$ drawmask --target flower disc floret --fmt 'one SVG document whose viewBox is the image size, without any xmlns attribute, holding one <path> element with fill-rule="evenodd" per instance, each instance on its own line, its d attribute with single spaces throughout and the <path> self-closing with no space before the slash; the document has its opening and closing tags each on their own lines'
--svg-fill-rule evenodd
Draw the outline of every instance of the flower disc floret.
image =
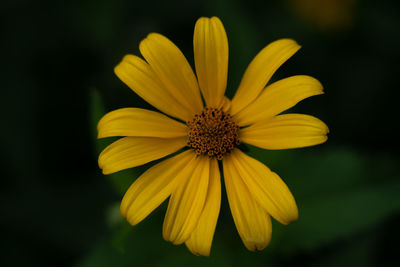
<svg viewBox="0 0 400 267">
<path fill-rule="evenodd" d="M 190 130 L 187 146 L 195 150 L 196 154 L 201 155 L 207 155 L 212 158 L 214 157 L 221 161 L 224 155 L 228 153 L 240 144 L 239 135 L 239 127 L 232 119 L 229 113 L 224 112 L 222 109 L 210 108 L 205 108 L 200 114 L 196 114 L 193 119 L 187 122 L 187 124 Z"/>
</svg>

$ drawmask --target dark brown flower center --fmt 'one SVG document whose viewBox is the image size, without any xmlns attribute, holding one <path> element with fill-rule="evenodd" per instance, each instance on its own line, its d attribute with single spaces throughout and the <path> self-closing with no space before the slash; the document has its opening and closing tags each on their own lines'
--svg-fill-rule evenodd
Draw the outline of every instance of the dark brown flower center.
<svg viewBox="0 0 400 267">
<path fill-rule="evenodd" d="M 200 114 L 196 114 L 193 119 L 187 122 L 189 129 L 189 138 L 187 144 L 188 147 L 193 148 L 198 155 L 204 154 L 210 157 L 215 157 L 219 160 L 222 160 L 223 156 L 233 150 L 235 146 L 239 145 L 240 141 L 238 137 L 239 126 L 233 121 L 229 113 L 226 113 L 220 109 L 212 108 L 205 108 Z"/>
</svg>

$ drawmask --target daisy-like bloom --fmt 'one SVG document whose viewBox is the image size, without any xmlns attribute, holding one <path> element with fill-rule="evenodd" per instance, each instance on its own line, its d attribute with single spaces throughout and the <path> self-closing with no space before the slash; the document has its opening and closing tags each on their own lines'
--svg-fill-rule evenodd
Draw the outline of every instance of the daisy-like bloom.
<svg viewBox="0 0 400 267">
<path fill-rule="evenodd" d="M 250 62 L 232 101 L 224 96 L 227 84 L 228 62 L 228 42 L 225 30 L 220 20 L 215 17 L 198 19 L 194 32 L 194 59 L 197 78 L 182 52 L 168 38 L 152 32 L 141 42 L 139 47 L 144 60 L 134 55 L 126 55 L 115 69 L 116 75 L 137 94 L 164 114 L 139 108 L 124 108 L 107 113 L 98 124 L 98 138 L 117 136 L 123 137 L 104 149 L 99 157 L 99 165 L 104 174 L 110 174 L 121 170 L 138 166 L 179 152 L 148 169 L 131 185 L 123 198 L 120 209 L 122 214 L 131 225 L 136 225 L 169 197 L 169 201 L 163 225 L 163 238 L 175 244 L 185 243 L 191 252 L 198 255 L 209 255 L 212 241 L 220 209 L 221 189 L 219 162 L 222 167 L 226 190 L 231 211 L 238 232 L 245 246 L 250 250 L 263 250 L 271 239 L 271 216 L 284 225 L 298 219 L 298 211 L 294 198 L 286 185 L 277 174 L 260 162 L 242 152 L 238 147 L 241 142 L 272 150 L 304 147 L 324 143 L 327 139 L 328 128 L 323 122 L 313 116 L 298 114 L 278 115 L 306 98 L 323 93 L 321 83 L 309 76 L 294 76 L 266 85 L 275 71 L 301 47 L 292 39 L 282 39 L 269 44 Z"/>
</svg>

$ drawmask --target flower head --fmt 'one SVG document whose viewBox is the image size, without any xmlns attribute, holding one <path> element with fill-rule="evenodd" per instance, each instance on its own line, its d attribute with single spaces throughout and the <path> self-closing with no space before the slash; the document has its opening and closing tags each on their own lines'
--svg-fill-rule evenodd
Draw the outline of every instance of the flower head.
<svg viewBox="0 0 400 267">
<path fill-rule="evenodd" d="M 266 86 L 274 72 L 301 47 L 292 39 L 281 39 L 266 46 L 253 60 L 248 67 L 232 101 L 224 96 L 227 82 L 228 64 L 228 42 L 224 27 L 218 17 L 198 19 L 194 33 L 194 51 L 196 76 L 181 51 L 167 38 L 159 34 L 151 33 L 140 44 L 140 51 L 145 60 L 133 55 L 127 55 L 115 69 L 116 75 L 136 93 L 163 113 L 137 108 L 125 108 L 113 111 L 105 115 L 98 124 L 98 138 L 113 136 L 123 137 L 107 147 L 99 156 L 99 167 L 107 174 L 134 167 L 162 158 L 179 151 L 181 152 L 166 159 L 148 169 L 133 183 L 124 196 L 121 205 L 121 212 L 130 224 L 135 225 L 141 221 L 169 197 L 169 202 L 163 226 L 163 238 L 175 244 L 185 243 L 191 252 L 200 255 L 209 255 L 220 207 L 221 195 L 221 179 L 218 161 L 222 162 L 225 185 L 231 212 L 238 232 L 245 246 L 250 250 L 261 250 L 267 246 L 271 237 L 271 216 L 282 224 L 287 224 L 297 219 L 298 211 L 294 198 L 288 188 L 278 175 L 260 162 L 242 152 L 238 147 L 241 142 L 267 149 L 283 149 L 309 146 L 326 142 L 328 129 L 323 122 L 312 116 L 299 114 L 278 115 L 305 98 L 323 93 L 321 84 L 314 78 L 307 76 L 293 76 Z"/>
</svg>

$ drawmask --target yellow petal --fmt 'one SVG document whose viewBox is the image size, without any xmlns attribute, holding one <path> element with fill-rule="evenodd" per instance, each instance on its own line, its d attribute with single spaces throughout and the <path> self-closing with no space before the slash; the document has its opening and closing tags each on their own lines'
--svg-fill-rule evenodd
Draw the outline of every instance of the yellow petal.
<svg viewBox="0 0 400 267">
<path fill-rule="evenodd" d="M 151 137 L 170 138 L 186 136 L 188 131 L 187 126 L 172 119 L 158 112 L 156 112 L 138 108 L 123 108 L 108 113 L 100 120 L 97 127 L 98 131 L 98 138 L 114 136 L 140 136 Z"/>
<path fill-rule="evenodd" d="M 160 80 L 147 63 L 139 57 L 132 55 L 126 55 L 120 63 L 115 67 L 114 71 L 121 80 L 137 94 L 150 104 L 152 105 L 161 111 L 169 115 L 186 121 L 191 119 L 193 114 L 192 114 L 191 110 L 184 107 L 172 96 L 162 84 Z"/>
<path fill-rule="evenodd" d="M 238 175 L 240 176 L 250 193 L 258 203 L 261 206 L 273 217 L 281 223 L 286 224 L 298 219 L 298 211 L 296 203 L 293 196 L 288 188 L 278 175 L 270 170 L 270 169 L 260 162 L 248 156 L 244 153 L 237 149 L 231 153 L 231 157 L 229 159 L 229 164 L 233 164 Z"/>
<path fill-rule="evenodd" d="M 193 254 L 204 256 L 209 256 L 213 238 L 214 233 L 217 222 L 220 209 L 221 195 L 221 188 L 220 175 L 217 160 L 212 158 L 210 166 L 210 177 L 206 201 L 204 208 L 201 214 L 196 227 L 185 244 Z"/>
<path fill-rule="evenodd" d="M 217 108 L 224 96 L 227 82 L 228 64 L 228 39 L 222 22 L 216 17 L 209 18 L 201 17 L 196 23 L 194 33 L 194 55 L 196 72 L 200 88 L 207 106 Z"/>
<path fill-rule="evenodd" d="M 99 166 L 103 171 L 104 174 L 110 174 L 122 170 L 138 166 L 163 157 L 173 153 L 184 147 L 186 144 L 186 137 L 182 137 L 170 139 L 147 137 L 125 137 L 116 141 L 104 149 L 99 156 Z"/>
<path fill-rule="evenodd" d="M 194 114 L 202 112 L 203 106 L 196 78 L 191 67 L 182 53 L 177 46 L 172 43 L 169 39 L 160 34 L 152 33 L 147 36 L 140 44 L 139 48 L 141 53 L 161 81 L 164 86 L 168 91 L 178 102 L 189 110 Z"/>
<path fill-rule="evenodd" d="M 174 244 L 180 244 L 186 241 L 197 225 L 199 218 L 204 207 L 209 183 L 210 167 L 210 159 L 205 156 L 200 156 L 196 158 L 196 163 L 188 167 L 192 170 L 179 174 L 179 184 L 176 189 L 172 194 L 169 203 L 163 226 L 163 236 L 166 241 L 170 241 Z"/>
<path fill-rule="evenodd" d="M 264 88 L 276 70 L 295 53 L 301 48 L 294 40 L 288 39 L 282 39 L 271 43 L 258 53 L 256 57 L 252 61 L 245 72 L 238 89 L 232 101 L 232 105 L 231 114 L 234 115 L 244 108 L 249 104 L 254 101 Z"/>
<path fill-rule="evenodd" d="M 122 200 L 120 208 L 121 214 L 127 219 L 130 224 L 135 225 L 144 219 L 168 197 L 175 188 L 178 180 L 177 175 L 186 165 L 190 165 L 195 158 L 195 154 L 190 150 L 173 157 L 165 160 L 155 165 L 142 174 L 130 187 L 125 194 Z"/>
<path fill-rule="evenodd" d="M 234 120 L 241 126 L 249 125 L 256 122 L 268 119 L 292 107 L 302 100 L 315 95 L 323 94 L 323 88 L 320 82 L 313 77 L 302 75 L 294 76 L 276 82 L 266 87 L 259 97 L 256 100 L 234 116 Z"/>
<path fill-rule="evenodd" d="M 327 134 L 329 131 L 328 127 L 320 120 L 310 115 L 298 114 L 283 114 L 285 115 L 280 115 L 263 122 L 259 122 L 241 130 L 240 133 L 240 140 L 244 142 L 261 148 L 274 150 L 279 149 L 297 148 L 311 146 L 323 143 L 327 140 Z"/>
<path fill-rule="evenodd" d="M 232 155 L 228 155 L 223 161 L 224 178 L 230 209 L 238 232 L 246 248 L 252 251 L 264 249 L 269 243 L 271 238 L 272 228 L 270 217 L 264 209 L 256 202 L 243 181 L 243 177 L 240 176 L 232 161 Z"/>
</svg>

